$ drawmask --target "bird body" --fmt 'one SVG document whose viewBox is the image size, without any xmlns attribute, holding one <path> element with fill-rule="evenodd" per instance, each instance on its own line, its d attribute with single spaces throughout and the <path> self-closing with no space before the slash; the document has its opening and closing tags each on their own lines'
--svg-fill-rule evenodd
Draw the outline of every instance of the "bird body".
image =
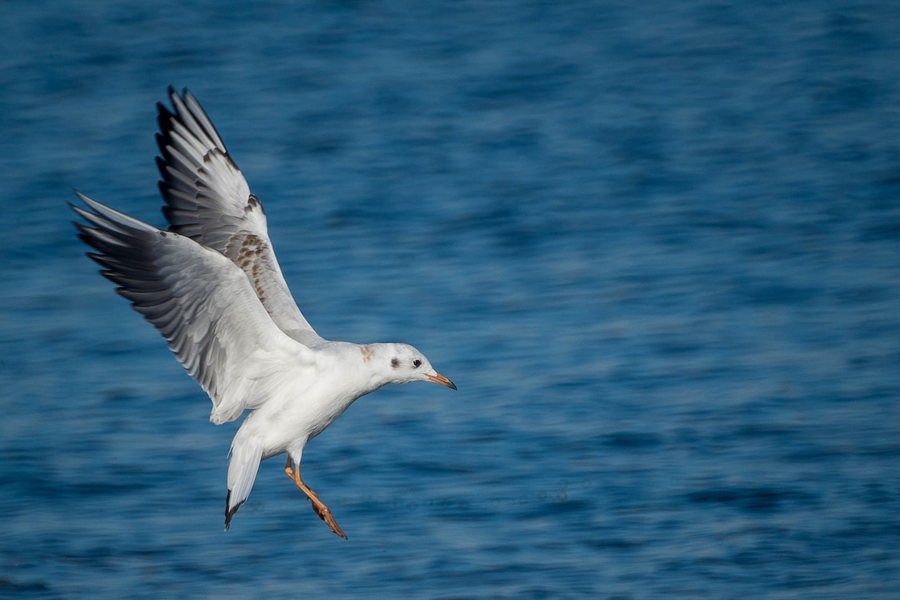
<svg viewBox="0 0 900 600">
<path fill-rule="evenodd" d="M 117 291 L 163 335 L 176 357 L 207 393 L 213 405 L 209 419 L 216 424 L 232 421 L 249 411 L 232 442 L 228 470 L 225 515 L 225 529 L 251 492 L 261 460 L 287 453 L 285 472 L 310 500 L 315 511 L 337 535 L 346 537 L 328 508 L 300 477 L 300 464 L 305 444 L 324 430 L 358 398 L 388 384 L 426 380 L 456 389 L 450 380 L 436 372 L 421 352 L 405 343 L 357 343 L 325 340 L 308 324 L 289 291 L 268 238 L 266 216 L 259 198 L 255 197 L 199 103 L 186 91 L 181 95 L 169 89 L 174 112 L 160 105 L 159 164 L 168 230 L 158 229 L 78 193 L 84 206 L 71 206 L 86 222 L 77 224 L 80 238 L 97 251 L 88 255 L 105 269 L 101 273 L 118 285 Z"/>
</svg>

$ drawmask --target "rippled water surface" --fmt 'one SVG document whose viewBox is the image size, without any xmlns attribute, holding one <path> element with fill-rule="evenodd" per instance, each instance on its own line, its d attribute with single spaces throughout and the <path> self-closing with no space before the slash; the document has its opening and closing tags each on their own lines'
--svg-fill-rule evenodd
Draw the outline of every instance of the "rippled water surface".
<svg viewBox="0 0 900 600">
<path fill-rule="evenodd" d="M 0 269 L 0 596 L 28 598 L 288 597 L 485 598 L 895 598 L 900 596 L 900 13 L 897 2 L 684 3 L 267 3 L 36 3 L 11 0 L 0 20 L 6 51 L 0 55 L 0 176 L 5 196 Z M 274 459 L 263 464 L 254 492 L 226 534 L 222 530 L 227 450 L 236 426 L 208 424 L 209 401 L 172 358 L 159 336 L 96 273 L 69 224 L 72 187 L 161 226 L 154 161 L 155 104 L 170 84 L 190 87 L 204 104 L 268 212 L 271 235 L 297 300 L 320 333 L 332 339 L 406 341 L 419 346 L 460 391 L 422 385 L 386 388 L 361 400 L 304 452 L 304 476 L 330 504 L 351 540 L 339 540 L 320 523 Z"/>
</svg>

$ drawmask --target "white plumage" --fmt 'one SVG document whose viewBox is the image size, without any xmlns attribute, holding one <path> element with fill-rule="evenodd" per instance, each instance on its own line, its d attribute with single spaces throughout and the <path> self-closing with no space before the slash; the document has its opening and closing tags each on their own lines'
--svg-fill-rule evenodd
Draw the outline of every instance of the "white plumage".
<svg viewBox="0 0 900 600">
<path fill-rule="evenodd" d="M 219 424 L 237 419 L 245 410 L 251 410 L 233 439 L 228 470 L 225 527 L 250 494 L 261 460 L 287 452 L 286 473 L 309 498 L 314 509 L 336 534 L 346 538 L 330 511 L 300 476 L 300 460 L 306 443 L 320 433 L 356 399 L 388 383 L 431 381 L 456 389 L 450 380 L 436 372 L 421 352 L 406 344 L 361 344 L 328 341 L 317 334 L 299 310 L 285 282 L 268 237 L 265 213 L 200 105 L 188 91 L 180 95 L 169 89 L 174 112 L 159 104 L 160 189 L 167 204 L 163 211 L 171 227 L 165 232 L 77 193 L 85 207 L 72 207 L 87 222 L 78 224 L 80 238 L 97 251 L 88 255 L 105 268 L 102 273 L 118 285 L 117 291 L 132 302 L 133 307 L 158 329 L 189 374 L 196 379 L 212 400 L 211 422 Z"/>
</svg>

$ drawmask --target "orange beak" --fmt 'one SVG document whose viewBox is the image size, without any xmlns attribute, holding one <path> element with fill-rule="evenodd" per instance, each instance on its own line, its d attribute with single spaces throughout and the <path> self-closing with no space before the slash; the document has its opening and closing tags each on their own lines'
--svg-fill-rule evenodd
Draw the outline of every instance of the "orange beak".
<svg viewBox="0 0 900 600">
<path fill-rule="evenodd" d="M 450 380 L 446 377 L 440 374 L 436 373 L 435 375 L 428 375 L 427 379 L 433 382 L 447 387 L 454 390 L 457 390 L 457 386 Z"/>
</svg>

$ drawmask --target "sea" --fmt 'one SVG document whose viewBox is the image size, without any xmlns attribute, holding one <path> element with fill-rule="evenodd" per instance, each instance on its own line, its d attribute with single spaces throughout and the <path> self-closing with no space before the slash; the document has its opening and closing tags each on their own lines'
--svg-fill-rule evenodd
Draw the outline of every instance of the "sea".
<svg viewBox="0 0 900 600">
<path fill-rule="evenodd" d="M 900 592 L 900 5 L 892 1 L 442 1 L 232 2 L 5 0 L 0 18 L 0 184 L 0 597 L 20 599 L 123 598 L 731 599 L 896 599 Z M 303 452 L 303 477 L 330 506 L 350 540 L 331 534 L 283 472 L 281 457 L 264 462 L 249 500 L 224 532 L 227 456 L 238 422 L 214 427 L 208 398 L 175 361 L 162 339 L 97 272 L 72 226 L 74 189 L 162 227 L 155 161 L 156 102 L 166 101 L 168 85 L 190 89 L 203 104 L 267 212 L 270 235 L 294 297 L 319 333 L 330 340 L 411 342 L 460 388 L 456 392 L 434 385 L 389 386 L 359 400 Z"/>
</svg>

